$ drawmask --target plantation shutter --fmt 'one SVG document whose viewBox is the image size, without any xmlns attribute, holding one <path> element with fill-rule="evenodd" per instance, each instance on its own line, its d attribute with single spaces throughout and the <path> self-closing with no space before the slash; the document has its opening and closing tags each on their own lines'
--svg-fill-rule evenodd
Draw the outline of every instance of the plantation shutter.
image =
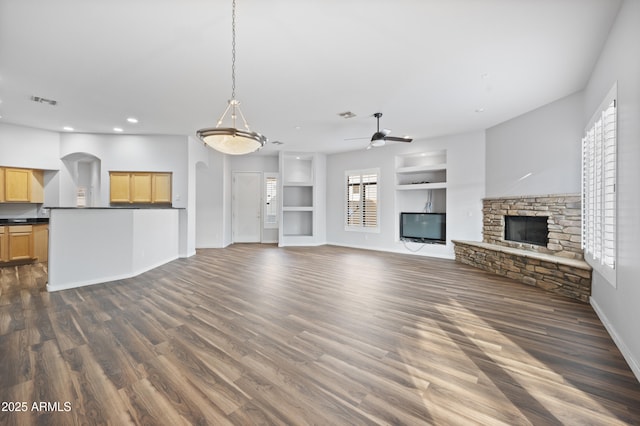
<svg viewBox="0 0 640 426">
<path fill-rule="evenodd" d="M 582 185 L 583 191 L 582 220 L 583 234 L 582 243 L 586 258 L 611 270 L 615 269 L 616 255 L 616 165 L 617 158 L 616 145 L 617 133 L 616 100 L 614 99 L 607 103 L 599 115 L 594 118 L 592 126 L 588 128 L 582 140 Z M 611 281 L 616 282 L 614 277 Z"/>
<path fill-rule="evenodd" d="M 617 140 L 617 132 L 616 101 L 614 100 L 603 113 L 603 122 L 602 139 L 603 149 L 602 158 L 603 166 L 602 177 L 603 181 L 602 222 L 602 260 L 603 264 L 611 268 L 615 268 L 616 250 L 616 198 Z"/>
<path fill-rule="evenodd" d="M 373 230 L 378 228 L 378 173 L 376 169 L 375 171 L 368 171 L 346 172 L 346 225 L 348 229 L 371 229 Z"/>
<path fill-rule="evenodd" d="M 362 222 L 364 227 L 377 227 L 377 174 L 367 174 L 362 176 L 363 200 L 363 220 Z"/>
<path fill-rule="evenodd" d="M 361 220 L 362 214 L 360 205 L 361 197 L 361 175 L 349 175 L 347 178 L 347 225 L 352 226 L 361 226 L 362 221 Z"/>
</svg>

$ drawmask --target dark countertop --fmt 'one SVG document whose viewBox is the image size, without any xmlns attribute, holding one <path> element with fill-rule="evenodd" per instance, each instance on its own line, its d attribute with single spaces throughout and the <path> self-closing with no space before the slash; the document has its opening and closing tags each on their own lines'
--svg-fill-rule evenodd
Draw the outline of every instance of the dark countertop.
<svg viewBox="0 0 640 426">
<path fill-rule="evenodd" d="M 0 219 L 0 225 L 17 225 L 38 224 L 45 224 L 49 223 L 49 218 L 8 218 L 4 219 Z"/>
<path fill-rule="evenodd" d="M 176 209 L 180 210 L 185 208 L 174 207 L 167 205 L 157 205 L 143 206 L 129 205 L 119 206 L 115 206 L 99 207 L 49 207 L 45 206 L 42 208 L 53 210 L 112 210 L 135 209 Z"/>
</svg>

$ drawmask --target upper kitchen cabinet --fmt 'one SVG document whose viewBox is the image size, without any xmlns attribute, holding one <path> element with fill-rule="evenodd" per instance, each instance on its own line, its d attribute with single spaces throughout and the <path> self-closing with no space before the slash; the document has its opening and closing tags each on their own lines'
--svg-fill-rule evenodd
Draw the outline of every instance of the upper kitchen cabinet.
<svg viewBox="0 0 640 426">
<path fill-rule="evenodd" d="M 152 203 L 160 203 L 171 204 L 172 200 L 172 173 L 152 173 Z"/>
<path fill-rule="evenodd" d="M 0 169 L 0 202 L 31 203 L 44 203 L 44 175 L 42 170 L 38 170 L 18 168 L 5 167 Z"/>
<path fill-rule="evenodd" d="M 131 204 L 165 204 L 170 205 L 172 201 L 172 173 L 168 172 L 110 172 L 110 202 L 114 204 L 126 203 Z"/>
<path fill-rule="evenodd" d="M 110 199 L 111 203 L 129 203 L 131 199 L 130 192 L 130 174 L 127 172 L 110 172 Z"/>
<path fill-rule="evenodd" d="M 131 203 L 152 203 L 152 173 L 137 173 L 131 173 Z"/>
</svg>

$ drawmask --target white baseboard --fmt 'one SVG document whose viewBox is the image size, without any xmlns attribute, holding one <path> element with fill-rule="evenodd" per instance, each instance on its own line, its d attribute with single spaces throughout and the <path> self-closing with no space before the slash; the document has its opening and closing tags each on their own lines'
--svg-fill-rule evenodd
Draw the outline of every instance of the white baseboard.
<svg viewBox="0 0 640 426">
<path fill-rule="evenodd" d="M 636 378 L 640 383 L 640 362 L 636 360 L 631 352 L 617 333 L 615 329 L 597 303 L 593 297 L 590 297 L 590 303 L 602 323 L 612 338 L 618 348 L 629 365 L 630 368 L 636 377 Z"/>
<path fill-rule="evenodd" d="M 405 250 L 376 247 L 366 246 L 367 245 L 348 244 L 332 242 L 327 242 L 326 245 L 331 245 L 335 246 L 351 248 L 368 250 L 393 253 L 413 255 L 425 257 L 440 258 L 442 259 L 455 260 L 455 254 L 445 253 L 447 254 L 433 253 L 424 253 L 407 251 Z"/>
</svg>

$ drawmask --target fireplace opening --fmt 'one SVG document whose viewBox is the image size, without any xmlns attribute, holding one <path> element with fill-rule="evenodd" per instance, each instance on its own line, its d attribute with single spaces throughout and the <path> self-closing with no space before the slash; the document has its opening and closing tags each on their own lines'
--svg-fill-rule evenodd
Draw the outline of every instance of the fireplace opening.
<svg viewBox="0 0 640 426">
<path fill-rule="evenodd" d="M 520 242 L 543 246 L 546 246 L 548 242 L 548 218 L 545 216 L 505 216 L 505 232 L 504 239 L 510 241 Z"/>
</svg>

